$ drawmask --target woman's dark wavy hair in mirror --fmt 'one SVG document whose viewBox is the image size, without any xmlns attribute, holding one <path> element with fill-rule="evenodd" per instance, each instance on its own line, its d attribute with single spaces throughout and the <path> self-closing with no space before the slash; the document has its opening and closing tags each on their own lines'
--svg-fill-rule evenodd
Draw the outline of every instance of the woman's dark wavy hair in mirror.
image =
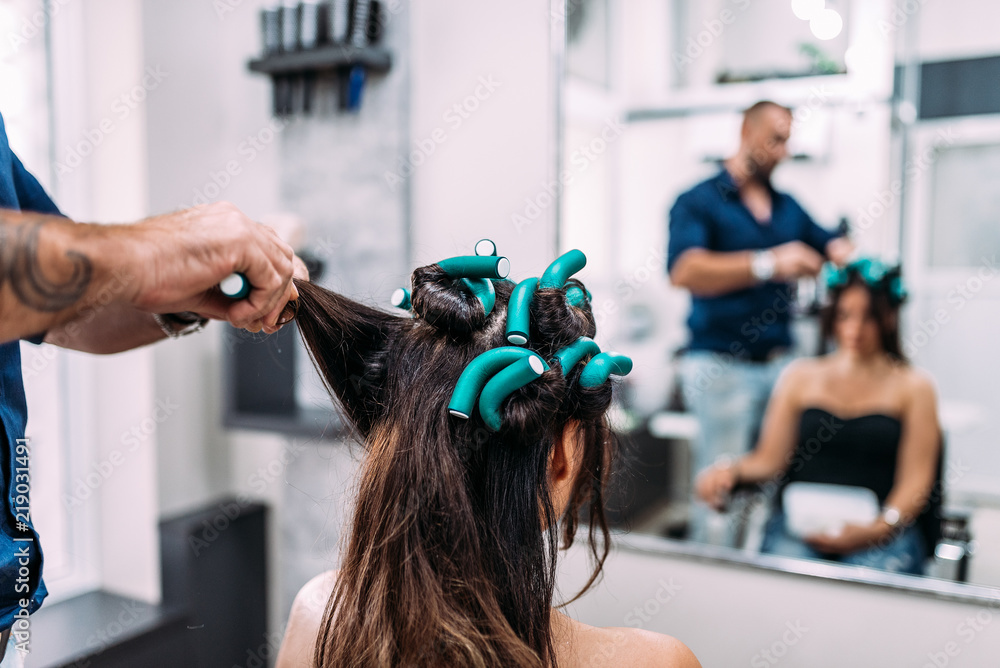
<svg viewBox="0 0 1000 668">
<path fill-rule="evenodd" d="M 315 663 L 319 667 L 452 666 L 473 667 L 545 667 L 557 665 L 550 624 L 558 548 L 571 546 L 580 521 L 586 520 L 594 571 L 574 601 L 596 583 L 609 550 L 609 531 L 604 512 L 605 493 L 619 446 L 604 417 L 612 399 L 612 382 L 590 389 L 579 386 L 580 363 L 564 378 L 558 363 L 508 398 L 502 406 L 502 429 L 490 432 L 476 413 L 469 421 L 450 417 L 447 407 L 453 388 L 466 365 L 485 350 L 504 346 L 508 302 L 514 283 L 495 279 L 496 304 L 491 314 L 435 264 L 412 272 L 412 317 L 392 314 L 367 306 L 308 282 L 296 281 L 300 298 L 295 319 L 313 362 L 367 449 L 347 545 L 316 644 Z M 594 337 L 596 326 L 590 304 L 568 305 L 564 289 L 538 289 L 532 304 L 529 347 L 545 359 L 582 336 Z M 557 517 L 549 495 L 548 465 L 554 441 L 571 421 L 579 422 L 583 445 L 582 461 L 564 515 Z"/>
<path fill-rule="evenodd" d="M 849 278 L 843 286 L 832 288 L 829 293 L 826 304 L 820 312 L 820 329 L 819 354 L 824 354 L 828 351 L 830 343 L 835 339 L 838 308 L 841 297 L 848 288 L 859 286 L 867 290 L 870 297 L 870 315 L 874 320 L 878 329 L 881 346 L 893 361 L 902 364 L 908 364 L 908 360 L 901 346 L 899 314 L 900 308 L 892 299 L 888 287 L 874 287 L 868 283 L 857 273 L 851 273 Z"/>
</svg>

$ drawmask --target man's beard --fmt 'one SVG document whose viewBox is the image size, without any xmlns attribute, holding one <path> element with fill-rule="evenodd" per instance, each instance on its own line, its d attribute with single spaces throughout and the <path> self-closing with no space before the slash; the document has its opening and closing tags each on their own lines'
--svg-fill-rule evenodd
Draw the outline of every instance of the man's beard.
<svg viewBox="0 0 1000 668">
<path fill-rule="evenodd" d="M 750 156 L 748 159 L 748 168 L 749 178 L 765 184 L 769 182 L 774 169 L 777 165 L 774 163 L 763 165 L 755 160 Z"/>
</svg>

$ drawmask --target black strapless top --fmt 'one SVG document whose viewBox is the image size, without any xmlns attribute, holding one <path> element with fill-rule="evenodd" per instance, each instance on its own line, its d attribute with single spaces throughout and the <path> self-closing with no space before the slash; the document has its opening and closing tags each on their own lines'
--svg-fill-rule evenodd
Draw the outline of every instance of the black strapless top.
<svg viewBox="0 0 1000 668">
<path fill-rule="evenodd" d="M 899 419 L 885 414 L 875 413 L 845 419 L 819 408 L 809 408 L 802 412 L 796 449 L 777 494 L 776 503 L 780 510 L 782 502 L 782 491 L 787 484 L 795 481 L 859 486 L 871 489 L 883 505 L 894 484 L 898 452 L 902 433 L 902 425 Z M 944 445 L 942 441 L 937 460 L 934 489 L 916 521 L 916 527 L 922 535 L 927 549 L 932 550 L 941 537 L 941 494 L 943 451 Z"/>
<path fill-rule="evenodd" d="M 780 508 L 781 500 L 780 491 L 790 482 L 809 482 L 858 486 L 871 489 L 882 503 L 888 497 L 895 480 L 897 458 L 902 432 L 900 419 L 883 414 L 876 413 L 845 419 L 819 408 L 809 408 L 802 412 L 795 453 L 786 471 L 786 477 L 780 486 L 777 501 Z"/>
</svg>

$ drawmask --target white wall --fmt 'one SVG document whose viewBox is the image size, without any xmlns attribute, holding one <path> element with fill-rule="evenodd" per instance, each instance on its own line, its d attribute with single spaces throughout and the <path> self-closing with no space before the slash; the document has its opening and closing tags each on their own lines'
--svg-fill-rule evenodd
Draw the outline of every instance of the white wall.
<svg viewBox="0 0 1000 668">
<path fill-rule="evenodd" d="M 997 55 L 998 47 L 995 27 L 1000 21 L 1000 4 L 978 0 L 951 0 L 945 2 L 939 1 L 897 3 L 903 11 L 896 11 L 891 15 L 888 32 L 900 32 L 915 22 L 917 29 L 917 55 L 923 61 L 936 61 Z"/>
<path fill-rule="evenodd" d="M 544 196 L 554 175 L 555 139 L 554 81 L 550 67 L 551 14 L 547 0 L 519 0 L 502 3 L 450 1 L 412 4 L 411 147 L 436 144 L 433 152 L 412 176 L 412 234 L 415 266 L 453 254 L 470 253 L 475 242 L 485 236 L 497 242 L 499 254 L 510 256 L 513 280 L 540 274 L 555 256 L 555 204 Z M 511 221 L 514 215 L 521 215 L 530 223 L 518 225 Z M 542 204 L 537 212 L 528 203 L 541 197 Z"/>
</svg>

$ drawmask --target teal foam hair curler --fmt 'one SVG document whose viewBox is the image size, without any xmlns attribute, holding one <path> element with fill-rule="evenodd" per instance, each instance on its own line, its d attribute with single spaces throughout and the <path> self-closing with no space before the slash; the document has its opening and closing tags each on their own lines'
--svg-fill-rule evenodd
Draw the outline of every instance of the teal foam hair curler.
<svg viewBox="0 0 1000 668">
<path fill-rule="evenodd" d="M 448 407 L 451 414 L 462 419 L 466 419 L 470 417 L 477 398 L 488 380 L 501 369 L 522 358 L 535 354 L 530 351 L 522 348 L 508 346 L 489 350 L 479 355 L 468 364 L 459 378 L 453 391 Z"/>
<path fill-rule="evenodd" d="M 390 297 L 390 302 L 392 306 L 405 310 L 409 310 L 411 307 L 411 296 L 409 291 L 402 287 L 396 289 Z"/>
<path fill-rule="evenodd" d="M 582 305 L 585 300 L 591 300 L 592 296 L 589 291 L 585 291 L 576 285 L 572 285 L 566 289 L 566 297 L 567 301 L 571 306 L 578 307 Z"/>
<path fill-rule="evenodd" d="M 582 251 L 574 249 L 564 254 L 551 263 L 540 278 L 539 289 L 554 288 L 562 288 L 570 277 L 582 269 L 586 264 L 586 257 Z"/>
<path fill-rule="evenodd" d="M 474 248 L 475 255 L 480 256 L 497 256 L 497 249 L 496 245 L 492 240 L 484 238 L 477 242 Z"/>
<path fill-rule="evenodd" d="M 625 376 L 632 370 L 633 364 L 632 360 L 627 356 L 612 352 L 604 352 L 597 355 L 590 360 L 581 372 L 580 383 L 581 387 L 597 387 L 607 381 L 610 375 Z"/>
<path fill-rule="evenodd" d="M 528 278 L 517 284 L 510 296 L 508 307 L 506 337 L 509 343 L 516 345 L 524 345 L 528 342 L 530 329 L 530 309 L 534 294 L 539 284 L 539 278 Z"/>
<path fill-rule="evenodd" d="M 491 280 L 486 278 L 462 278 L 461 283 L 479 299 L 483 306 L 487 317 L 492 311 L 495 304 L 495 290 Z"/>
<path fill-rule="evenodd" d="M 459 256 L 439 261 L 438 265 L 450 278 L 477 278 L 504 279 L 510 274 L 510 264 L 508 259 L 504 257 L 486 256 Z"/>
<path fill-rule="evenodd" d="M 512 393 L 528 384 L 539 377 L 549 368 L 538 355 L 532 353 L 507 366 L 494 375 L 486 384 L 481 393 L 479 400 L 479 412 L 487 427 L 493 431 L 499 431 L 502 423 L 500 408 L 504 400 Z"/>
<path fill-rule="evenodd" d="M 581 337 L 577 340 L 554 354 L 554 361 L 558 361 L 562 370 L 563 376 L 567 376 L 572 369 L 585 357 L 589 355 L 596 355 L 601 352 L 598 344 L 588 337 Z"/>
</svg>

